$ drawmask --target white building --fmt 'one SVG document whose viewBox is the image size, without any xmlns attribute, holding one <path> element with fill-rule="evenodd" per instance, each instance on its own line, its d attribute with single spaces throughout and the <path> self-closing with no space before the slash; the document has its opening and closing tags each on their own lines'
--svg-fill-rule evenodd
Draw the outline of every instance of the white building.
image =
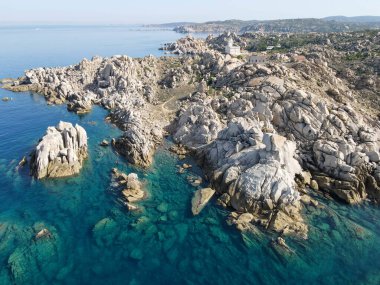
<svg viewBox="0 0 380 285">
<path fill-rule="evenodd" d="M 281 48 L 281 44 L 277 44 L 276 46 L 267 46 L 267 51 L 269 51 L 273 50 L 277 48 L 277 49 Z"/>
<path fill-rule="evenodd" d="M 249 57 L 248 61 L 250 64 L 261 63 L 266 63 L 268 61 L 268 57 L 265 55 L 253 55 Z"/>
<path fill-rule="evenodd" d="M 236 56 L 241 54 L 240 47 L 238 46 L 234 46 L 233 41 L 232 39 L 229 39 L 227 46 L 226 45 L 225 50 L 226 54 L 230 54 L 231 55 Z"/>
</svg>

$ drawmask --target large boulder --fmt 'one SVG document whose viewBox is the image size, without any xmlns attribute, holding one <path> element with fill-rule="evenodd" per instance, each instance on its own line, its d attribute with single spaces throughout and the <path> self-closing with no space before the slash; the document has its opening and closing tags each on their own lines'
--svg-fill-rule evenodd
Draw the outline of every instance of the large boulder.
<svg viewBox="0 0 380 285">
<path fill-rule="evenodd" d="M 291 204 L 299 199 L 299 193 L 294 188 L 294 176 L 291 176 L 287 171 L 283 169 L 278 161 L 273 160 L 273 161 L 263 163 L 259 163 L 245 171 L 234 184 L 230 189 L 231 201 L 233 208 L 241 212 L 250 212 L 255 210 L 256 203 L 259 201 L 265 201 L 270 199 L 274 205 L 283 204 Z"/>
<path fill-rule="evenodd" d="M 197 190 L 194 194 L 193 198 L 192 199 L 192 211 L 193 215 L 197 215 L 201 212 L 208 202 L 212 197 L 215 193 L 215 190 L 214 190 L 210 188 L 202 188 L 204 189 Z"/>
<path fill-rule="evenodd" d="M 79 173 L 84 160 L 88 154 L 87 135 L 85 130 L 77 124 L 74 127 L 71 123 L 63 122 L 62 121 L 55 127 L 48 127 L 46 134 L 40 141 L 34 150 L 31 163 L 31 174 L 38 179 L 48 177 L 52 178 L 57 177 L 67 177 Z"/>
<path fill-rule="evenodd" d="M 221 129 L 222 125 L 218 118 L 217 114 L 213 110 L 211 107 L 200 105 L 195 104 L 192 105 L 181 113 L 177 122 L 177 127 L 173 137 L 176 142 L 180 142 L 185 141 L 188 147 L 196 147 L 207 144 L 211 142 L 216 138 L 218 133 Z"/>
</svg>

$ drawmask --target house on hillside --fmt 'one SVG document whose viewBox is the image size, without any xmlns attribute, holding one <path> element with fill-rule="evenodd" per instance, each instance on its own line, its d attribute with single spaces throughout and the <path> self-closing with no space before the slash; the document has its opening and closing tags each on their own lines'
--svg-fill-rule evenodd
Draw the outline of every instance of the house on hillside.
<svg viewBox="0 0 380 285">
<path fill-rule="evenodd" d="M 238 46 L 234 46 L 233 40 L 230 38 L 228 41 L 228 43 L 226 47 L 225 48 L 225 53 L 230 55 L 237 56 L 241 54 L 240 47 Z"/>
<path fill-rule="evenodd" d="M 271 51 L 276 49 L 280 49 L 282 47 L 281 44 L 277 44 L 276 46 L 267 46 L 267 49 L 266 47 L 267 51 Z"/>
<path fill-rule="evenodd" d="M 248 62 L 248 63 L 252 64 L 259 63 L 264 63 L 268 62 L 268 56 L 263 54 L 264 55 L 253 55 L 249 57 Z"/>
</svg>

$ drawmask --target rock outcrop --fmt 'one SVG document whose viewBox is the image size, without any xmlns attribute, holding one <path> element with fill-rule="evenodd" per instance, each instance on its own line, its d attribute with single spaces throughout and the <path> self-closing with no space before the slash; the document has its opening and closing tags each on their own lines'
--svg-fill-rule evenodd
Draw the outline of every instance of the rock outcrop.
<svg viewBox="0 0 380 285">
<path fill-rule="evenodd" d="M 121 196 L 123 204 L 127 207 L 130 211 L 138 209 L 138 206 L 131 204 L 137 202 L 145 198 L 146 194 L 143 189 L 141 181 L 138 179 L 138 175 L 135 173 L 126 174 L 121 172 L 115 168 L 112 171 L 113 184 L 113 188 L 117 191 L 118 196 Z"/>
<path fill-rule="evenodd" d="M 114 148 L 131 163 L 139 166 L 146 167 L 150 166 L 153 159 L 153 155 L 157 145 L 163 140 L 163 126 L 158 123 L 154 125 L 149 125 L 147 118 L 139 112 L 136 112 L 127 107 L 123 110 L 117 109 L 112 112 L 111 116 L 116 123 L 125 131 L 122 136 L 116 139 L 113 144 Z M 159 123 L 165 122 L 163 121 Z"/>
<path fill-rule="evenodd" d="M 212 197 L 215 193 L 215 190 L 214 190 L 210 188 L 202 188 L 204 189 L 197 190 L 194 194 L 193 198 L 192 199 L 192 211 L 193 215 L 197 215 L 201 212 Z"/>
<path fill-rule="evenodd" d="M 164 46 L 159 49 L 162 50 L 167 51 L 173 54 L 181 55 L 186 54 L 196 54 L 200 52 L 204 52 L 208 50 L 207 44 L 203 40 L 195 38 L 191 36 L 187 36 L 187 37 L 182 38 L 177 41 L 173 43 L 167 43 L 163 45 Z"/>
<path fill-rule="evenodd" d="M 77 125 L 73 126 L 71 123 L 63 122 L 62 121 L 55 127 L 48 127 L 46 134 L 40 141 L 34 150 L 31 162 L 31 174 L 38 179 L 46 178 L 67 177 L 79 173 L 84 161 L 88 155 L 87 135 L 85 130 L 81 126 Z"/>
<path fill-rule="evenodd" d="M 296 234 L 302 237 L 307 237 L 307 229 L 300 214 L 301 206 L 299 202 L 300 196 L 296 188 L 295 175 L 302 172 L 301 166 L 295 158 L 296 144 L 277 134 L 271 133 L 264 133 L 262 129 L 263 125 L 253 117 L 246 116 L 233 118 L 224 128 L 215 112 L 213 123 L 219 126 L 219 132 L 213 133 L 208 126 L 209 122 L 209 113 L 202 111 L 193 116 L 193 124 L 188 124 L 188 112 L 184 112 L 179 118 L 177 124 L 177 131 L 174 136 L 177 142 L 185 145 L 194 151 L 200 163 L 205 170 L 213 185 L 224 198 L 224 204 L 231 207 L 239 212 L 247 212 L 253 214 L 260 223 L 266 227 L 270 227 L 278 231 L 285 230 L 289 233 Z M 284 212 L 286 208 L 293 208 L 292 213 Z M 208 135 L 212 135 L 209 139 L 205 139 Z M 182 135 L 177 135 L 178 131 Z"/>
</svg>

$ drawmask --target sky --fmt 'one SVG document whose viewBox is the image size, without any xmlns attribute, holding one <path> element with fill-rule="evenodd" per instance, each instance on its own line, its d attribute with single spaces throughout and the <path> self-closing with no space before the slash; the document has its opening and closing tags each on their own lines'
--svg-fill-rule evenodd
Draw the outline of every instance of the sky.
<svg viewBox="0 0 380 285">
<path fill-rule="evenodd" d="M 263 20 L 297 18 L 307 18 L 311 17 L 318 18 L 337 15 L 354 16 L 371 15 L 380 16 L 380 0 L 275 0 L 146 0 L 20 0 L 16 1 L 0 0 L 0 24 L 23 24 L 31 23 L 46 24 L 150 24 L 186 21 L 201 22 L 213 20 L 239 19 L 244 20 Z"/>
</svg>

